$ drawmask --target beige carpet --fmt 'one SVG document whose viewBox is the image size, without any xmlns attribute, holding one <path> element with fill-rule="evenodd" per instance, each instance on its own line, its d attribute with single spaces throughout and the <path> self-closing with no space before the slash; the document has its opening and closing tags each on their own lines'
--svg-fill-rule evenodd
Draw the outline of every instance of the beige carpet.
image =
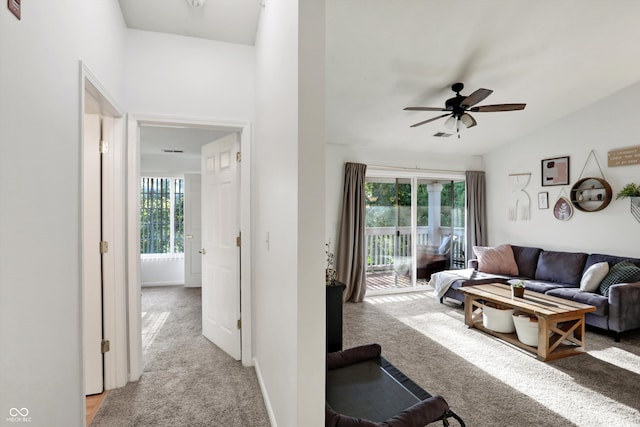
<svg viewBox="0 0 640 427">
<path fill-rule="evenodd" d="M 545 363 L 537 360 L 529 353 L 465 326 L 463 310 L 455 303 L 439 304 L 429 292 L 365 298 L 365 302 L 357 304 L 347 303 L 344 307 L 344 348 L 377 341 L 382 347 L 383 355 L 431 394 L 441 394 L 470 427 L 479 426 L 589 426 L 640 426 L 640 330 L 624 335 L 621 343 L 615 343 L 611 337 L 601 332 L 588 330 L 586 340 L 588 353 Z"/>
<path fill-rule="evenodd" d="M 244 367 L 210 342 L 201 335 L 201 297 L 200 288 L 185 288 L 181 286 L 143 288 L 142 303 L 142 339 L 144 367 L 141 379 L 122 388 L 110 391 L 91 426 L 210 426 L 241 427 L 252 426 L 261 427 L 270 425 L 254 369 Z"/>
</svg>

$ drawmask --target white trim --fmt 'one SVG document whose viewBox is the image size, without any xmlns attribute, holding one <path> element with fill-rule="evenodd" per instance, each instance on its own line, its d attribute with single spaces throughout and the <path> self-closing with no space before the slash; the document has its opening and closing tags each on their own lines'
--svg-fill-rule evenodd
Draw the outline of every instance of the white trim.
<svg viewBox="0 0 640 427">
<path fill-rule="evenodd" d="M 136 114 L 128 114 L 128 157 L 127 193 L 128 207 L 127 212 L 128 234 L 128 291 L 129 305 L 128 309 L 129 321 L 129 381 L 139 380 L 142 371 L 141 326 L 140 266 L 139 241 L 139 202 L 138 187 L 141 174 L 139 156 L 139 127 L 148 125 L 155 126 L 170 126 L 225 130 L 238 132 L 240 136 L 240 149 L 242 153 L 242 160 L 240 164 L 241 187 L 240 194 L 240 225 L 242 234 L 241 257 L 241 284 L 242 354 L 241 359 L 244 366 L 253 366 L 252 335 L 252 316 L 251 293 L 252 273 L 251 246 L 252 239 L 251 228 L 251 205 L 252 161 L 251 124 L 247 121 Z"/>
<path fill-rule="evenodd" d="M 254 358 L 253 361 L 258 382 L 260 387 L 267 412 L 270 422 L 271 427 L 277 427 L 277 424 L 275 415 L 264 383 L 259 365 L 258 360 Z"/>
<path fill-rule="evenodd" d="M 110 209 L 103 209 L 103 221 L 108 225 L 107 229 L 110 248 L 109 256 L 105 258 L 105 276 L 103 288 L 103 337 L 111 342 L 111 351 L 104 354 L 104 389 L 110 389 L 125 385 L 127 376 L 127 344 L 125 306 L 126 284 L 124 278 L 125 249 L 124 244 L 125 229 L 124 218 L 124 195 L 123 191 L 124 173 L 122 168 L 124 140 L 123 115 L 111 96 L 85 63 L 80 60 L 80 135 L 84 135 L 85 92 L 91 94 L 99 103 L 101 114 L 114 119 L 113 132 L 110 147 L 111 155 L 106 158 L 104 171 L 105 205 Z M 84 321 L 82 321 L 81 342 L 83 341 Z M 81 301 L 83 301 L 83 292 L 81 280 Z M 84 365 L 84 344 L 82 361 Z M 83 161 L 79 164 L 82 171 Z M 83 149 L 81 144 L 80 156 Z M 80 242 L 81 251 L 84 250 Z"/>
<path fill-rule="evenodd" d="M 174 282 L 146 282 L 141 284 L 141 287 L 147 287 L 166 286 L 184 286 L 184 282 L 182 281 L 176 281 Z"/>
</svg>

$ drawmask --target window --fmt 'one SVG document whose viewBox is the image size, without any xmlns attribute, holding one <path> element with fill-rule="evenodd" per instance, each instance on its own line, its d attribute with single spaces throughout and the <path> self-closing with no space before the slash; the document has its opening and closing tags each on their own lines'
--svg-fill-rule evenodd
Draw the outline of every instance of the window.
<svg viewBox="0 0 640 427">
<path fill-rule="evenodd" d="M 141 181 L 140 201 L 141 235 L 141 254 L 153 254 L 184 253 L 184 248 L 183 240 L 184 236 L 184 180 L 177 178 L 155 178 L 143 177 Z"/>
</svg>

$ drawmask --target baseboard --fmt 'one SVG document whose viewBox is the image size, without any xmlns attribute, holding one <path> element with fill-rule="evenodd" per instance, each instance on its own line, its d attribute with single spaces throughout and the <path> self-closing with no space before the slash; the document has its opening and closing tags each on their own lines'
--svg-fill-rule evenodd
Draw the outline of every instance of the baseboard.
<svg viewBox="0 0 640 427">
<path fill-rule="evenodd" d="M 184 286 L 184 283 L 180 281 L 175 281 L 177 282 L 149 282 L 141 283 L 141 287 L 145 287 L 164 286 L 175 286 L 179 285 L 180 286 Z"/>
<path fill-rule="evenodd" d="M 258 361 L 254 356 L 253 360 L 254 366 L 264 401 L 269 419 L 272 427 L 277 427 L 276 419 L 275 418 L 268 394 L 264 385 L 259 365 Z"/>
</svg>

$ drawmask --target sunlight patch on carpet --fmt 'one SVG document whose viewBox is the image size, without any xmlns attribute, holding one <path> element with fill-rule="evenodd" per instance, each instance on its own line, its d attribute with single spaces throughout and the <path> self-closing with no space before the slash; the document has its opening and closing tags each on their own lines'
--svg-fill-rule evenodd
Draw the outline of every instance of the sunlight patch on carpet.
<svg viewBox="0 0 640 427">
<path fill-rule="evenodd" d="M 433 298 L 433 296 L 422 292 L 418 293 L 419 292 L 413 293 L 404 293 L 384 295 L 367 297 L 364 302 L 374 305 L 379 305 L 387 303 L 403 302 L 408 301 L 413 301 L 428 298 Z"/>
<path fill-rule="evenodd" d="M 634 373 L 640 375 L 640 357 L 634 354 L 619 348 L 612 347 L 601 350 L 588 351 L 589 355 L 590 355 L 603 361 Z"/>
<path fill-rule="evenodd" d="M 476 330 L 467 328 L 464 324 L 443 313 L 434 312 L 413 316 L 397 317 L 401 322 L 424 335 L 483 371 L 523 394 L 535 400 L 557 414 L 580 425 L 588 426 L 601 425 L 615 425 L 624 426 L 629 425 L 630 420 L 638 420 L 639 415 L 637 410 L 579 384 L 569 375 L 549 364 L 538 360 L 530 353 Z M 599 402 L 586 412 L 581 402 Z M 632 355 L 634 360 L 627 360 L 637 367 L 637 356 Z M 601 351 L 600 358 L 608 352 Z"/>
<path fill-rule="evenodd" d="M 142 323 L 141 327 L 142 331 L 142 345 L 143 355 L 145 354 L 161 330 L 170 315 L 170 312 L 142 312 Z"/>
</svg>

